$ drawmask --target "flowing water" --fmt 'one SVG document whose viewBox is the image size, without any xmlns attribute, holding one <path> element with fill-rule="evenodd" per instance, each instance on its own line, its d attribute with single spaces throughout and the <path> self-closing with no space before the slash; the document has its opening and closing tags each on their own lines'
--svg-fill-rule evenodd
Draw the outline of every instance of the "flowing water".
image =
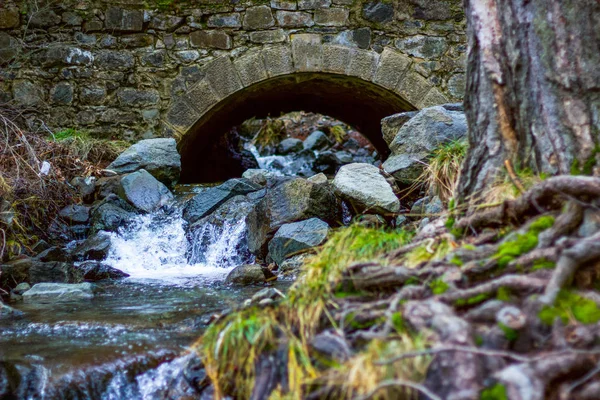
<svg viewBox="0 0 600 400">
<path fill-rule="evenodd" d="M 234 288 L 224 285 L 223 280 L 235 266 L 252 260 L 245 246 L 245 227 L 243 218 L 222 221 L 218 224 L 208 221 L 187 233 L 180 206 L 138 217 L 128 228 L 111 236 L 112 246 L 106 263 L 131 275 L 124 280 L 97 282 L 93 300 L 71 303 L 16 303 L 10 304 L 25 314 L 21 319 L 0 321 L 0 378 L 4 368 L 6 375 L 15 377 L 12 385 L 19 385 L 21 391 L 16 398 L 31 399 L 165 399 L 192 356 L 185 351 L 200 335 L 211 315 L 239 303 L 261 289 L 260 287 Z"/>
</svg>

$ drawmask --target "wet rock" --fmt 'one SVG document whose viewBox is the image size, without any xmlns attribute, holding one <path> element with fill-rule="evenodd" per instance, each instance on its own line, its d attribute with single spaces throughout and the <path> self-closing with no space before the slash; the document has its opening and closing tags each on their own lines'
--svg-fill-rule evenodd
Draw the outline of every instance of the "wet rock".
<svg viewBox="0 0 600 400">
<path fill-rule="evenodd" d="M 318 130 L 313 132 L 304 140 L 303 145 L 304 149 L 313 150 L 321 150 L 331 145 L 332 144 L 327 136 L 324 132 Z"/>
<path fill-rule="evenodd" d="M 62 241 L 66 242 L 74 240 L 79 240 L 83 239 L 86 235 L 88 231 L 89 226 L 82 224 L 72 224 L 65 222 L 62 218 L 58 217 L 53 220 L 48 228 L 48 234 L 50 238 L 54 241 L 58 242 Z"/>
<path fill-rule="evenodd" d="M 235 196 L 243 195 L 260 190 L 261 186 L 247 179 L 234 178 L 229 180 L 221 185 L 209 189 L 193 197 L 185 206 L 183 214 L 183 218 L 188 222 L 192 224 L 211 213 L 228 200 Z"/>
<path fill-rule="evenodd" d="M 414 203 L 411 209 L 411 214 L 417 214 L 426 215 L 430 217 L 434 217 L 440 214 L 444 210 L 443 204 L 438 196 L 431 197 L 425 197 L 418 200 Z"/>
<path fill-rule="evenodd" d="M 31 249 L 34 254 L 39 253 L 40 253 L 45 250 L 46 250 L 51 247 L 45 240 L 39 240 Z"/>
<path fill-rule="evenodd" d="M 47 249 L 36 256 L 37 259 L 43 262 L 50 262 L 55 261 L 62 262 L 66 262 L 71 260 L 70 254 L 63 248 L 55 246 Z"/>
<path fill-rule="evenodd" d="M 301 151 L 304 147 L 303 148 L 303 143 L 300 139 L 294 138 L 288 138 L 281 141 L 277 148 L 277 153 L 284 155 Z"/>
<path fill-rule="evenodd" d="M 336 175 L 333 181 L 333 186 L 337 194 L 359 212 L 365 212 L 381 214 L 394 213 L 398 212 L 400 208 L 400 203 L 389 184 L 379 172 L 378 168 L 370 164 L 358 163 L 354 163 L 343 166 Z"/>
<path fill-rule="evenodd" d="M 20 317 L 24 315 L 23 312 L 22 312 L 2 303 L 1 299 L 0 301 L 0 320 L 4 319 L 15 318 Z M 0 391 L 0 398 L 2 398 L 1 395 L 1 388 Z M 0 382 L 0 388 L 2 385 L 1 380 Z M 2 379 L 0 376 L 0 380 Z"/>
<path fill-rule="evenodd" d="M 229 273 L 225 281 L 226 284 L 243 285 L 261 284 L 265 282 L 265 275 L 263 272 L 263 267 L 257 264 L 245 264 L 236 267 Z"/>
<path fill-rule="evenodd" d="M 0 289 L 9 292 L 13 288 L 20 283 L 29 281 L 29 270 L 31 266 L 35 261 L 29 258 L 21 258 L 23 259 L 12 260 L 4 264 L 0 265 Z"/>
<path fill-rule="evenodd" d="M 114 194 L 112 194 L 93 207 L 91 211 L 91 234 L 101 231 L 105 231 L 116 232 L 119 227 L 125 227 L 136 215 L 135 209 L 128 203 Z"/>
<path fill-rule="evenodd" d="M 47 381 L 47 370 L 39 365 L 32 365 L 24 363 L 13 363 L 9 361 L 0 361 L 0 399 L 37 399 L 43 391 L 44 386 Z"/>
<path fill-rule="evenodd" d="M 253 295 L 250 302 L 255 304 L 260 302 L 266 299 L 271 300 L 275 300 L 280 298 L 284 298 L 285 296 L 282 292 L 274 288 L 264 288 L 258 292 Z"/>
<path fill-rule="evenodd" d="M 325 222 L 317 218 L 311 218 L 306 220 L 282 225 L 268 244 L 269 252 L 269 256 L 279 265 L 287 258 L 295 254 L 319 245 L 324 242 L 327 237 L 329 230 L 329 225 Z"/>
<path fill-rule="evenodd" d="M 27 303 L 41 302 L 43 303 L 66 302 L 92 299 L 94 297 L 92 284 L 86 282 L 78 284 L 50 283 L 39 283 L 35 285 L 29 290 L 23 293 L 23 301 Z"/>
<path fill-rule="evenodd" d="M 116 176 L 103 177 L 99 179 L 96 183 L 94 191 L 94 196 L 96 200 L 102 200 L 106 198 L 112 194 L 118 195 L 121 187 L 121 175 L 114 175 Z"/>
<path fill-rule="evenodd" d="M 319 173 L 308 178 L 307 180 L 312 183 L 317 184 L 327 184 L 328 182 L 327 176 L 323 173 Z"/>
<path fill-rule="evenodd" d="M 78 261 L 91 260 L 102 260 L 107 257 L 111 243 L 110 235 L 106 232 L 101 231 L 91 236 L 73 250 L 72 255 L 73 259 Z"/>
<path fill-rule="evenodd" d="M 29 283 L 24 282 L 19 284 L 12 290 L 12 293 L 19 295 L 21 295 L 26 291 L 30 289 L 31 287 Z"/>
<path fill-rule="evenodd" d="M 341 204 L 327 185 L 318 185 L 301 178 L 294 178 L 267 190 L 267 194 L 253 208 L 246 218 L 246 222 L 248 229 L 248 247 L 251 252 L 262 257 L 266 256 L 267 250 L 267 244 L 274 234 L 276 230 L 284 224 L 316 217 L 326 222 L 331 226 L 341 223 Z"/>
<path fill-rule="evenodd" d="M 76 224 L 86 224 L 89 220 L 90 208 L 85 206 L 75 204 L 64 207 L 59 213 L 59 216 L 69 223 Z"/>
<path fill-rule="evenodd" d="M 385 219 L 381 215 L 373 214 L 363 214 L 365 215 L 360 215 L 356 217 L 357 223 L 363 226 L 368 227 L 377 228 L 382 227 L 387 225 Z"/>
<path fill-rule="evenodd" d="M 125 176 L 121 179 L 122 197 L 139 210 L 146 212 L 152 212 L 166 205 L 172 201 L 173 196 L 167 187 L 145 170 L 142 169 Z"/>
<path fill-rule="evenodd" d="M 32 284 L 43 282 L 72 283 L 78 283 L 82 281 L 82 275 L 71 263 L 61 262 L 34 262 L 30 265 L 29 272 L 29 277 L 28 281 Z"/>
<path fill-rule="evenodd" d="M 176 141 L 171 138 L 159 138 L 142 140 L 128 148 L 111 163 L 108 168 L 121 174 L 134 172 L 139 170 L 144 169 L 157 179 L 167 186 L 171 187 L 178 182 L 181 170 L 181 163 L 180 156 L 176 147 Z"/>
<path fill-rule="evenodd" d="M 392 21 L 394 17 L 394 10 L 393 5 L 382 1 L 372 1 L 363 6 L 363 16 L 366 20 L 377 23 L 386 23 Z"/>
<path fill-rule="evenodd" d="M 459 111 L 450 111 L 442 106 L 436 106 L 423 109 L 400 128 L 390 144 L 391 156 L 383 163 L 383 168 L 402 184 L 409 184 L 420 175 L 423 170 L 423 161 L 430 155 L 433 150 L 446 143 L 463 138 L 466 134 L 467 128 L 465 114 Z"/>
<path fill-rule="evenodd" d="M 130 275 L 124 272 L 110 266 L 97 261 L 88 261 L 81 264 L 76 267 L 82 272 L 84 281 L 94 282 L 107 279 L 119 279 L 124 278 L 130 276 Z"/>
</svg>

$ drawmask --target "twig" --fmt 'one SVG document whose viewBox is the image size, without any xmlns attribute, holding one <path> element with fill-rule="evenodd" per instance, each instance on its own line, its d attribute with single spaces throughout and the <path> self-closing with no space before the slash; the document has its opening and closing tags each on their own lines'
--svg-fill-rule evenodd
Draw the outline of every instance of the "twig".
<svg viewBox="0 0 600 400">
<path fill-rule="evenodd" d="M 413 382 L 397 379 L 392 380 L 385 380 L 380 383 L 370 392 L 363 396 L 355 398 L 355 400 L 366 400 L 370 399 L 374 397 L 376 393 L 383 389 L 396 386 L 401 386 L 410 388 L 416 390 L 420 392 L 432 400 L 442 400 L 442 398 L 433 393 L 429 389 L 422 385 Z"/>
<path fill-rule="evenodd" d="M 510 179 L 517 188 L 521 194 L 525 192 L 526 190 L 515 173 L 510 162 L 511 161 L 507 159 L 504 163 Z"/>
<path fill-rule="evenodd" d="M 373 365 L 383 365 L 392 364 L 403 359 L 436 354 L 444 352 L 464 352 L 492 357 L 509 358 L 521 362 L 530 362 L 531 358 L 504 351 L 496 350 L 490 350 L 464 346 L 446 346 L 437 348 L 403 353 L 390 359 L 375 361 Z"/>
</svg>

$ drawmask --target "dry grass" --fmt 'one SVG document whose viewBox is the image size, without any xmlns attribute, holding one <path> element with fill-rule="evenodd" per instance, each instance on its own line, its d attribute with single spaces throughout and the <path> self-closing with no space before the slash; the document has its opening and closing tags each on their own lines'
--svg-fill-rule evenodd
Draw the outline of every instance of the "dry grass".
<svg viewBox="0 0 600 400">
<path fill-rule="evenodd" d="M 26 252 L 38 239 L 47 239 L 47 230 L 49 224 L 63 207 L 78 201 L 68 183 L 74 176 L 86 176 L 97 174 L 103 165 L 96 164 L 99 160 L 115 156 L 116 147 L 105 146 L 106 141 L 94 141 L 92 145 L 79 143 L 48 140 L 51 134 L 42 121 L 30 119 L 26 122 L 19 110 L 5 106 L 0 106 L 0 203 L 1 217 L 15 217 L 13 218 L 0 218 L 0 260 Z M 50 167 L 48 171 L 43 171 L 46 166 Z M 100 149 L 110 147 L 110 151 Z M 39 128 L 30 128 L 35 124 Z"/>
<path fill-rule="evenodd" d="M 425 169 L 421 175 L 417 180 L 418 183 L 424 185 L 429 193 L 439 196 L 443 203 L 447 204 L 450 199 L 454 197 L 458 181 L 460 177 L 460 168 L 466 154 L 467 148 L 467 142 L 464 140 L 458 140 L 443 145 L 434 151 L 432 156 L 426 165 Z"/>
</svg>

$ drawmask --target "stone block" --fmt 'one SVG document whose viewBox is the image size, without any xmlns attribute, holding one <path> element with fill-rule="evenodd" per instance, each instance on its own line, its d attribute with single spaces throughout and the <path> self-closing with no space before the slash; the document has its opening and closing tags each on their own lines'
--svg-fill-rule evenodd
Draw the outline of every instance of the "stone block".
<svg viewBox="0 0 600 400">
<path fill-rule="evenodd" d="M 0 65 L 7 63 L 13 59 L 17 53 L 19 48 L 18 41 L 11 36 L 5 33 L 0 32 Z"/>
<path fill-rule="evenodd" d="M 246 10 L 243 20 L 243 25 L 244 29 L 249 30 L 257 30 L 266 29 L 272 27 L 275 23 L 271 10 L 271 8 L 265 5 L 260 6 L 250 7 Z"/>
<path fill-rule="evenodd" d="M 206 74 L 206 78 L 214 91 L 219 97 L 219 99 L 224 98 L 242 88 L 243 86 L 240 81 L 236 70 L 228 56 L 223 56 L 212 61 L 202 68 L 203 72 Z"/>
<path fill-rule="evenodd" d="M 141 57 L 141 63 L 143 66 L 160 68 L 164 67 L 167 59 L 166 52 L 165 50 L 155 50 L 157 51 L 152 51 L 145 54 Z"/>
<path fill-rule="evenodd" d="M 264 44 L 273 43 L 285 42 L 287 38 L 286 34 L 281 28 L 276 30 L 256 31 L 251 31 L 249 37 L 251 42 Z"/>
<path fill-rule="evenodd" d="M 105 26 L 106 30 L 112 31 L 131 32 L 139 32 L 143 30 L 144 16 L 143 10 L 129 10 L 115 7 L 111 7 L 106 11 Z"/>
<path fill-rule="evenodd" d="M 298 3 L 298 9 L 303 10 L 310 10 L 322 8 L 330 7 L 331 3 L 331 0 L 299 0 Z"/>
<path fill-rule="evenodd" d="M 106 98 L 107 93 L 105 88 L 101 86 L 92 85 L 90 86 L 81 87 L 79 93 L 79 100 L 81 104 L 88 105 L 99 105 L 103 103 Z"/>
<path fill-rule="evenodd" d="M 346 74 L 348 68 L 350 64 L 350 60 L 351 54 L 352 49 L 348 47 L 342 46 L 338 46 L 326 44 L 327 45 L 323 45 L 323 61 L 322 68 L 324 72 L 328 72 L 342 74 Z"/>
<path fill-rule="evenodd" d="M 433 87 L 427 94 L 422 101 L 417 104 L 418 107 L 421 108 L 429 107 L 448 103 L 449 101 L 448 97 L 441 93 L 437 88 Z"/>
<path fill-rule="evenodd" d="M 400 81 L 396 91 L 399 94 L 412 104 L 412 105 L 417 106 L 420 102 L 427 94 L 433 85 L 419 74 L 413 71 L 409 71 L 404 75 Z"/>
<path fill-rule="evenodd" d="M 186 18 L 178 16 L 168 15 L 159 14 L 152 17 L 151 22 L 150 20 L 149 28 L 157 30 L 168 31 L 172 31 L 183 24 Z"/>
<path fill-rule="evenodd" d="M 179 132 L 184 133 L 197 121 L 200 115 L 185 99 L 179 99 L 172 104 L 166 116 L 167 123 L 175 130 Z"/>
<path fill-rule="evenodd" d="M 410 58 L 394 50 L 387 48 L 385 48 L 381 54 L 379 63 L 373 82 L 388 89 L 393 90 L 397 87 L 402 76 L 412 62 Z"/>
<path fill-rule="evenodd" d="M 17 104 L 27 106 L 38 106 L 43 104 L 45 95 L 43 90 L 39 85 L 27 80 L 17 80 L 19 81 L 14 81 L 12 86 L 13 96 L 14 99 Z"/>
<path fill-rule="evenodd" d="M 444 54 L 448 48 L 447 40 L 443 37 L 426 36 L 422 35 L 417 35 L 410 37 L 396 40 L 395 45 L 396 47 L 405 53 L 412 56 L 427 59 L 434 59 L 438 58 Z"/>
<path fill-rule="evenodd" d="M 234 64 L 237 70 L 241 80 L 244 86 L 249 86 L 254 83 L 264 80 L 268 78 L 267 72 L 263 60 L 262 55 L 259 49 L 252 49 L 240 57 L 239 57 L 234 60 Z"/>
<path fill-rule="evenodd" d="M 120 37 L 120 43 L 126 47 L 129 48 L 146 47 L 150 46 L 154 44 L 154 38 L 152 35 L 141 33 L 134 34 L 126 35 Z"/>
<path fill-rule="evenodd" d="M 95 19 L 89 20 L 84 22 L 83 26 L 83 30 L 86 32 L 97 32 L 103 30 L 104 26 L 102 21 L 98 19 L 94 18 Z"/>
<path fill-rule="evenodd" d="M 307 12 L 287 11 L 276 11 L 276 18 L 279 25 L 284 28 L 293 28 L 310 27 L 314 25 L 312 14 Z"/>
<path fill-rule="evenodd" d="M 133 124 L 137 123 L 139 119 L 137 113 L 111 108 L 103 112 L 100 116 L 100 121 L 103 122 L 113 124 Z"/>
<path fill-rule="evenodd" d="M 353 41 L 357 44 L 359 48 L 364 49 L 368 49 L 371 44 L 371 29 L 368 27 L 362 27 L 364 28 L 359 28 L 353 31 L 352 32 Z"/>
<path fill-rule="evenodd" d="M 330 26 L 344 26 L 348 21 L 349 14 L 349 10 L 345 8 L 328 8 L 324 9 L 320 9 L 316 10 L 314 16 L 314 20 L 317 25 Z"/>
<path fill-rule="evenodd" d="M 196 50 L 181 50 L 183 51 L 179 51 L 175 52 L 175 55 L 181 62 L 186 63 L 190 63 L 195 61 L 200 57 L 200 53 Z"/>
<path fill-rule="evenodd" d="M 104 50 L 100 50 L 97 54 L 95 58 L 94 63 L 97 67 L 109 70 L 125 71 L 131 69 L 135 65 L 135 61 L 134 57 L 130 52 L 122 51 Z"/>
<path fill-rule="evenodd" d="M 232 45 L 232 41 L 230 36 L 226 33 L 222 31 L 216 30 L 211 30 L 209 31 L 195 31 L 190 34 L 190 42 L 191 46 L 195 47 L 204 48 L 213 48 L 225 50 L 227 49 L 231 49 Z"/>
<path fill-rule="evenodd" d="M 296 0 L 271 0 L 270 2 L 271 8 L 275 9 L 288 10 L 292 10 L 292 11 L 297 9 L 297 4 Z"/>
<path fill-rule="evenodd" d="M 53 10 L 47 7 L 43 7 L 38 10 L 33 12 L 29 14 L 29 18 L 28 25 L 31 28 L 36 28 L 45 29 L 57 25 L 61 22 L 61 17 L 56 14 Z"/>
<path fill-rule="evenodd" d="M 89 65 L 94 61 L 94 57 L 91 52 L 80 48 L 62 44 L 57 44 L 49 47 L 43 52 L 41 54 L 41 58 L 42 64 L 46 67 L 64 65 Z"/>
<path fill-rule="evenodd" d="M 207 81 L 203 80 L 196 85 L 186 94 L 185 98 L 189 99 L 189 105 L 195 109 L 201 114 L 202 114 L 213 106 L 219 100 Z"/>
<path fill-rule="evenodd" d="M 67 105 L 72 103 L 73 99 L 74 90 L 73 85 L 68 82 L 60 82 L 53 87 L 50 92 L 50 97 L 53 103 L 58 104 Z"/>
<path fill-rule="evenodd" d="M 81 26 L 83 20 L 81 16 L 73 12 L 64 12 L 61 17 L 63 23 L 68 26 Z"/>
<path fill-rule="evenodd" d="M 348 71 L 350 75 L 356 76 L 364 80 L 372 81 L 376 71 L 380 56 L 379 54 L 373 51 L 358 49 L 354 49 L 351 56 L 350 66 Z"/>
<path fill-rule="evenodd" d="M 288 74 L 294 72 L 294 65 L 291 51 L 289 47 L 284 45 L 277 45 L 275 46 L 265 47 L 262 52 L 265 65 L 269 77 L 271 77 Z"/>
<path fill-rule="evenodd" d="M 20 14 L 18 8 L 0 8 L 0 29 L 10 29 L 17 28 L 20 23 Z"/>
<path fill-rule="evenodd" d="M 316 34 L 296 34 L 291 36 L 292 48 L 295 69 L 300 72 L 311 71 L 317 71 L 321 68 L 323 59 L 323 50 L 321 42 L 322 39 L 320 35 Z"/>
<path fill-rule="evenodd" d="M 241 14 L 236 12 L 237 13 L 228 13 L 211 15 L 208 19 L 207 24 L 208 28 L 240 28 L 242 25 L 241 18 Z"/>
<path fill-rule="evenodd" d="M 371 22 L 383 24 L 393 21 L 394 17 L 394 8 L 392 4 L 381 1 L 371 1 L 363 6 L 363 17 L 367 20 Z"/>
<path fill-rule="evenodd" d="M 146 90 L 142 89 L 126 88 L 122 88 L 117 91 L 117 98 L 121 106 L 135 106 L 133 107 L 155 105 L 160 101 L 160 96 L 157 90 L 152 89 Z"/>
<path fill-rule="evenodd" d="M 465 74 L 461 73 L 460 74 L 456 74 L 451 77 L 448 81 L 447 87 L 450 94 L 455 98 L 462 99 L 464 96 L 466 88 L 466 78 Z"/>
</svg>

